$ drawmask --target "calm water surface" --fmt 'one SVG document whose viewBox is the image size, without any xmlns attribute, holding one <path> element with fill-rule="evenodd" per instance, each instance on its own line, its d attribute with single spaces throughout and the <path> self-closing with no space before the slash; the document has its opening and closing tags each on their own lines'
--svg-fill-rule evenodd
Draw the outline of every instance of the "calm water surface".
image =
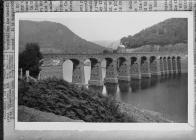
<svg viewBox="0 0 196 140">
<path fill-rule="evenodd" d="M 117 84 L 108 84 L 103 87 L 88 87 L 91 89 L 99 91 L 97 92 L 102 92 L 102 94 L 116 98 L 122 101 L 123 102 L 132 104 L 140 108 L 146 109 L 159 112 L 161 113 L 167 118 L 176 122 L 187 122 L 188 98 L 188 74 L 182 74 L 177 76 L 164 77 L 158 78 L 154 77 L 146 79 L 138 80 L 133 80 L 130 82 L 125 82 L 119 81 L 119 83 Z M 85 81 L 87 84 L 90 77 L 90 67 L 86 66 L 85 69 Z M 71 75 L 72 70 L 71 69 L 66 71 L 66 73 L 65 80 L 67 77 L 68 74 L 69 76 L 68 81 L 72 80 L 71 79 Z M 102 72 L 103 77 L 105 77 L 105 69 L 103 69 Z"/>
<path fill-rule="evenodd" d="M 113 89 L 111 85 L 108 89 L 106 85 L 107 93 L 110 94 L 115 94 L 114 96 L 124 102 L 132 104 L 138 107 L 155 111 L 162 113 L 164 116 L 171 120 L 178 122 L 187 122 L 187 111 L 188 105 L 187 107 L 188 99 L 187 78 L 187 74 L 182 74 L 184 75 L 174 77 L 170 77 L 158 79 L 154 78 L 142 80 L 132 80 L 131 83 L 125 82 L 119 82 L 119 85 L 113 85 Z M 113 90 L 116 89 L 116 92 Z"/>
</svg>

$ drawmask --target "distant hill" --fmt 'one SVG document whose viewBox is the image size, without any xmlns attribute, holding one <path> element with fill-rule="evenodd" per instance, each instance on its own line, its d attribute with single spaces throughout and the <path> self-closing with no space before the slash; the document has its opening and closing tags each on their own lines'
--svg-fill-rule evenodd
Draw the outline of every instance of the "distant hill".
<svg viewBox="0 0 196 140">
<path fill-rule="evenodd" d="M 183 43 L 187 43 L 188 30 L 186 29 L 188 28 L 187 24 L 187 18 L 171 18 L 147 28 L 132 36 L 130 35 L 131 36 L 121 38 L 122 45 L 123 44 L 127 46 L 127 48 L 137 48 L 146 45 L 155 45 L 157 44 L 163 46 L 163 45 L 172 44 Z"/>
<path fill-rule="evenodd" d="M 19 48 L 20 52 L 24 50 L 26 43 L 38 43 L 40 47 L 41 52 L 46 54 L 49 53 L 97 53 L 102 52 L 106 48 L 101 46 L 83 39 L 71 31 L 70 29 L 63 25 L 59 23 L 44 21 L 39 22 L 35 21 L 21 20 L 19 23 Z"/>
<path fill-rule="evenodd" d="M 117 49 L 117 48 L 120 44 L 120 40 L 110 41 L 105 40 L 101 40 L 99 41 L 95 41 L 93 42 L 99 45 L 103 46 L 107 48 L 113 49 Z"/>
</svg>

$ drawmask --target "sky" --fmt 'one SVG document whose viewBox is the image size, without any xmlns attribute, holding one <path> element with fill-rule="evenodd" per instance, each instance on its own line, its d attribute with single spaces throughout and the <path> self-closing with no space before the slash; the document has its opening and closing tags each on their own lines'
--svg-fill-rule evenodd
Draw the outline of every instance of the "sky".
<svg viewBox="0 0 196 140">
<path fill-rule="evenodd" d="M 24 14 L 22 20 L 45 21 L 51 21 L 55 22 L 60 23 L 66 26 L 75 33 L 84 39 L 88 40 L 89 41 L 104 41 L 102 40 L 114 41 L 118 40 L 125 36 L 132 35 L 133 35 L 146 28 L 170 18 L 180 18 L 184 17 L 184 13 L 182 12 L 72 12 L 73 13 L 69 12 L 65 13 L 40 13 L 34 14 L 36 13 L 30 13 L 35 15 L 31 16 L 24 16 Z"/>
</svg>

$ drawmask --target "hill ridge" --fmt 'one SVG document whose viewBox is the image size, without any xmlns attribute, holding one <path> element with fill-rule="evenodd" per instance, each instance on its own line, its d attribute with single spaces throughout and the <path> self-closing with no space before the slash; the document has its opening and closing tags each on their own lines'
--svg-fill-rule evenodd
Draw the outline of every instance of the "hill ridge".
<svg viewBox="0 0 196 140">
<path fill-rule="evenodd" d="M 146 45 L 159 45 L 163 46 L 168 44 L 187 43 L 188 30 L 187 27 L 187 18 L 169 18 L 159 23 L 155 24 L 152 26 L 142 30 L 132 36 L 133 35 L 130 35 L 126 37 L 121 38 L 121 43 L 127 47 L 128 48 L 137 48 Z"/>
<path fill-rule="evenodd" d="M 38 21 L 24 20 L 20 20 L 19 23 L 19 36 L 20 52 L 24 50 L 25 45 L 28 43 L 37 43 L 40 45 L 40 49 L 42 53 L 63 53 L 61 52 L 68 53 L 99 53 L 106 49 L 105 47 L 98 45 L 92 42 L 86 40 L 76 34 L 63 24 L 51 21 Z"/>
</svg>

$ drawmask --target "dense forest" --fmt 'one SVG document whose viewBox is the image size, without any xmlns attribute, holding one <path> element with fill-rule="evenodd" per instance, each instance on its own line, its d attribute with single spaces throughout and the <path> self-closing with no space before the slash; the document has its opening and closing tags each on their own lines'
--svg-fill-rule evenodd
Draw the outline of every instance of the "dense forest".
<svg viewBox="0 0 196 140">
<path fill-rule="evenodd" d="M 128 48 L 137 48 L 146 45 L 157 45 L 155 44 L 162 45 L 173 44 L 182 43 L 186 43 L 188 34 L 187 18 L 171 18 L 145 29 L 136 34 L 135 35 L 121 38 L 121 43 L 127 47 Z"/>
</svg>

